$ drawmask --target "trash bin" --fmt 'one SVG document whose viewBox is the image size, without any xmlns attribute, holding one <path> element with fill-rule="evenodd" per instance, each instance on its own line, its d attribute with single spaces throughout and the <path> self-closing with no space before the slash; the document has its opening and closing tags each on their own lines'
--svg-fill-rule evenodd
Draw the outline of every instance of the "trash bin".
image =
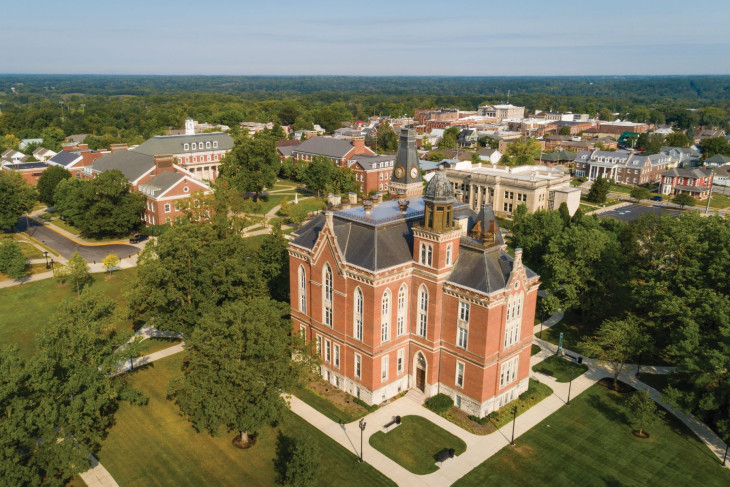
<svg viewBox="0 0 730 487">
<path fill-rule="evenodd" d="M 577 360 L 578 364 L 582 364 L 583 360 L 583 357 L 581 356 L 579 356 Z"/>
</svg>

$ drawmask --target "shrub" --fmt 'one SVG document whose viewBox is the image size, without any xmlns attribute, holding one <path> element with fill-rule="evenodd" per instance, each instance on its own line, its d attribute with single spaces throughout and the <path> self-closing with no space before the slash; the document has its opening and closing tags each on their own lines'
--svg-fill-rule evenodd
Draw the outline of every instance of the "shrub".
<svg viewBox="0 0 730 487">
<path fill-rule="evenodd" d="M 377 405 L 369 405 L 360 399 L 358 398 L 354 398 L 353 401 L 356 404 L 364 408 L 369 412 L 372 412 L 378 409 L 380 407 Z"/>
<path fill-rule="evenodd" d="M 432 397 L 426 401 L 425 406 L 438 414 L 446 413 L 453 405 L 453 401 L 451 397 L 445 394 L 441 393 Z"/>
</svg>

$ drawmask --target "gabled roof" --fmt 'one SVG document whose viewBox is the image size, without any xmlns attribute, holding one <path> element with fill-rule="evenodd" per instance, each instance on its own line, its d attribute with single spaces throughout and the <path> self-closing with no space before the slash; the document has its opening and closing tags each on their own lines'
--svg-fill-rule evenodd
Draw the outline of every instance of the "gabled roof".
<svg viewBox="0 0 730 487">
<path fill-rule="evenodd" d="M 711 177 L 712 171 L 707 169 L 697 168 L 673 168 L 662 173 L 662 176 L 674 177 L 697 178 L 702 178 Z"/>
<path fill-rule="evenodd" d="M 71 151 L 62 150 L 48 160 L 48 163 L 52 165 L 56 165 L 64 167 L 71 167 L 75 163 L 83 159 L 80 153 Z"/>
<path fill-rule="evenodd" d="M 165 171 L 152 178 L 144 184 L 140 186 L 140 190 L 143 187 L 151 190 L 150 196 L 157 197 L 172 187 L 180 181 L 185 178 L 184 174 L 171 171 Z M 144 193 L 149 194 L 145 190 Z"/>
<path fill-rule="evenodd" d="M 730 162 L 730 157 L 725 156 L 721 154 L 716 154 L 706 159 L 705 163 L 717 163 L 721 165 L 723 165 L 729 162 Z"/>
<path fill-rule="evenodd" d="M 348 166 L 355 164 L 353 163 L 358 163 L 362 166 L 365 171 L 379 169 L 378 165 L 383 162 L 393 162 L 396 158 L 396 154 L 382 154 L 380 155 L 357 155 L 350 159 Z M 393 167 L 389 165 L 388 167 Z"/>
<path fill-rule="evenodd" d="M 544 161 L 552 162 L 563 161 L 572 161 L 576 158 L 577 154 L 573 152 L 566 150 L 560 150 L 554 152 L 542 154 L 541 159 Z"/>
<path fill-rule="evenodd" d="M 101 157 L 94 162 L 90 167 L 93 172 L 100 172 L 117 169 L 121 171 L 130 182 L 134 182 L 154 168 L 155 165 L 153 156 L 130 150 L 121 150 Z"/>
<path fill-rule="evenodd" d="M 338 158 L 344 158 L 354 147 L 351 141 L 347 140 L 331 138 L 332 137 L 311 137 L 294 148 L 294 152 Z"/>
<path fill-rule="evenodd" d="M 214 150 L 230 150 L 233 146 L 233 139 L 230 135 L 220 132 L 214 132 L 191 135 L 173 136 L 156 136 L 147 140 L 134 149 L 134 151 L 149 155 L 191 153 L 204 152 Z M 197 147 L 202 143 L 210 142 L 212 147 Z M 219 146 L 214 149 L 212 146 L 212 141 L 217 141 Z M 196 149 L 192 150 L 192 143 L 196 143 Z M 185 149 L 185 144 L 188 144 L 188 150 Z"/>
</svg>

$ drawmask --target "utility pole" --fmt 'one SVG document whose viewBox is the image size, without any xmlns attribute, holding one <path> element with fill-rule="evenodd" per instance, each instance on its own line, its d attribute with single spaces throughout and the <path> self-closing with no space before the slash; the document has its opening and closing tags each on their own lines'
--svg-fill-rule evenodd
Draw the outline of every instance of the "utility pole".
<svg viewBox="0 0 730 487">
<path fill-rule="evenodd" d="M 708 213 L 711 200 L 713 187 L 715 171 L 716 170 L 712 169 L 710 180 L 710 190 L 708 198 L 706 205 L 705 214 L 707 214 Z"/>
</svg>

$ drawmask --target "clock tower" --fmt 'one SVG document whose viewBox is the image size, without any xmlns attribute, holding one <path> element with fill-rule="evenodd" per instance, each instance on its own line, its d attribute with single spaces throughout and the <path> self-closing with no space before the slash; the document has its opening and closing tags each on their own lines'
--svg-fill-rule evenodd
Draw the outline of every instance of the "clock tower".
<svg viewBox="0 0 730 487">
<path fill-rule="evenodd" d="M 394 170 L 390 185 L 390 193 L 396 196 L 399 192 L 403 191 L 406 197 L 417 196 L 423 194 L 423 183 L 421 175 L 415 141 L 415 134 L 413 130 L 408 128 L 403 128 L 400 133 L 398 150 L 394 166 Z"/>
</svg>

